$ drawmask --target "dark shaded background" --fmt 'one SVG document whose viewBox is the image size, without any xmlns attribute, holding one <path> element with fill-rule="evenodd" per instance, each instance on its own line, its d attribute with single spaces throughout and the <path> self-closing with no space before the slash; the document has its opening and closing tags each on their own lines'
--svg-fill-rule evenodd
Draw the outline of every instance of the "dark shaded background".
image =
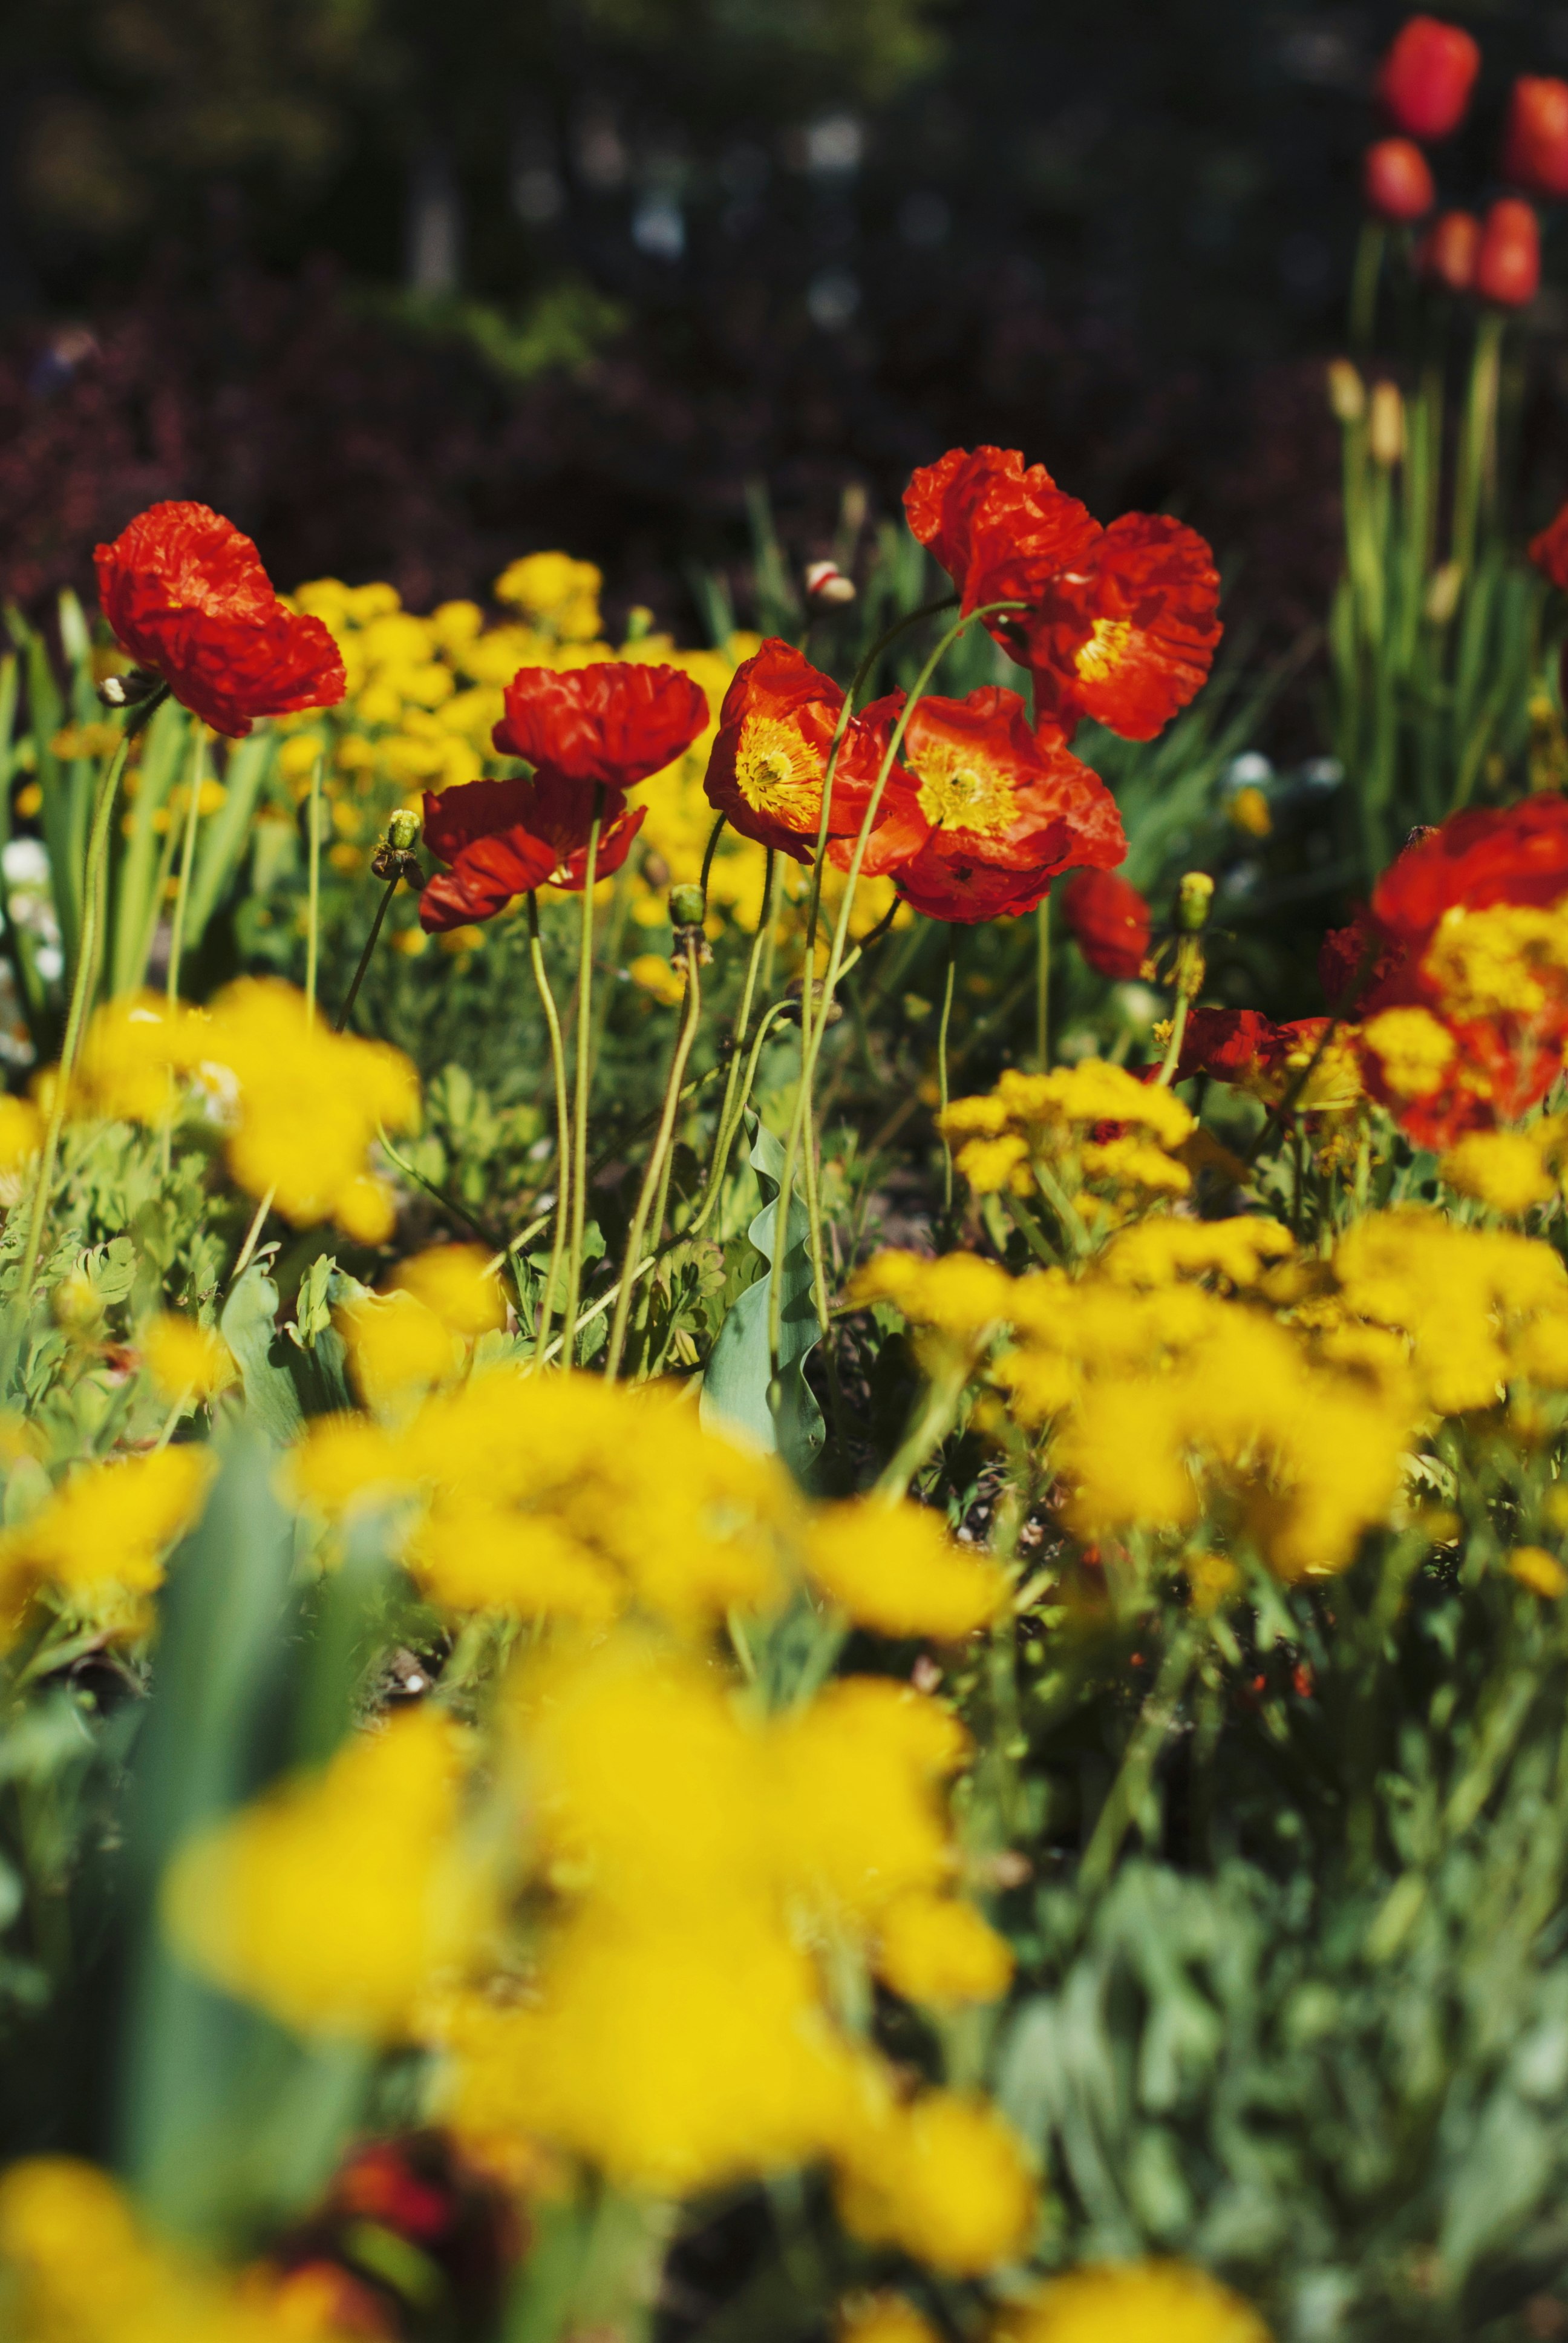
<svg viewBox="0 0 1568 2343">
<path fill-rule="evenodd" d="M 1209 532 L 1237 575 L 1232 608 L 1281 645 L 1319 616 L 1335 562 L 1334 448 L 1319 362 L 1338 347 L 1374 61 L 1405 9 L 1219 0 L 5 0 L 0 82 L 0 589 L 27 604 L 86 574 L 90 545 L 156 496 L 200 495 L 255 533 L 276 578 L 391 576 L 413 604 L 480 587 L 517 551 L 558 543 L 605 566 L 612 609 L 640 600 L 690 633 L 682 565 L 743 558 L 747 483 L 766 482 L 792 554 L 822 549 L 849 482 L 890 510 L 908 469 L 955 440 L 1019 444 L 1106 516 L 1131 505 L 1174 508 Z M 1482 38 L 1486 73 L 1471 126 L 1436 158 L 1446 199 L 1484 195 L 1511 74 L 1568 69 L 1568 5 L 1503 0 L 1448 9 Z M 1549 503 L 1563 477 L 1563 302 L 1543 295 L 1527 417 L 1533 505 Z"/>
</svg>

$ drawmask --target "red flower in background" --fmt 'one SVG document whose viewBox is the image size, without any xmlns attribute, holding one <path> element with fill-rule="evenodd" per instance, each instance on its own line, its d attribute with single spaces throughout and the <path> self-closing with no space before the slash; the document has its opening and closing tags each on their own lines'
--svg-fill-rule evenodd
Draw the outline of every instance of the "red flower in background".
<svg viewBox="0 0 1568 2343">
<path fill-rule="evenodd" d="M 1474 271 L 1474 290 L 1484 298 L 1504 307 L 1522 307 L 1534 298 L 1539 286 L 1541 266 L 1539 222 L 1531 206 L 1520 198 L 1503 197 L 1492 204 L 1484 221 Z"/>
<path fill-rule="evenodd" d="M 568 670 L 520 669 L 505 689 L 506 714 L 494 729 L 493 742 L 498 753 L 521 758 L 571 782 L 629 789 L 668 765 L 708 729 L 711 718 L 706 695 L 693 679 L 669 666 L 607 660 Z"/>
<path fill-rule="evenodd" d="M 1431 168 L 1420 147 L 1406 137 L 1391 137 L 1374 143 L 1365 153 L 1362 176 L 1363 194 L 1370 209 L 1387 221 L 1402 224 L 1422 218 L 1433 206 L 1437 196 Z"/>
<path fill-rule="evenodd" d="M 1417 262 L 1423 273 L 1456 294 L 1472 290 L 1482 237 L 1482 226 L 1475 215 L 1458 209 L 1441 214 L 1422 242 Z"/>
<path fill-rule="evenodd" d="M 1136 888 L 1107 869 L 1076 871 L 1062 890 L 1060 901 L 1067 925 L 1086 962 L 1095 971 L 1109 978 L 1127 980 L 1137 976 L 1148 953 L 1151 930 L 1151 907 Z"/>
<path fill-rule="evenodd" d="M 804 861 L 811 860 L 820 824 L 823 786 L 830 747 L 845 696 L 840 687 L 782 639 L 770 639 L 736 671 L 726 694 L 705 780 L 706 796 L 739 834 Z M 833 777 L 829 835 L 852 838 L 858 833 L 881 765 L 887 732 L 864 716 L 851 719 L 841 741 Z M 900 809 L 900 796 L 890 782 L 879 821 L 891 821 Z"/>
<path fill-rule="evenodd" d="M 1529 558 L 1558 590 L 1568 590 L 1568 503 L 1564 503 L 1550 525 L 1531 541 L 1528 549 Z"/>
<path fill-rule="evenodd" d="M 1031 732 L 1019 694 L 988 686 L 961 700 L 934 698 L 920 701 L 910 717 L 903 744 L 918 810 L 930 832 L 920 850 L 895 869 L 896 883 L 915 908 L 935 919 L 965 924 L 1034 908 L 1059 872 L 1080 863 L 1111 868 L 1126 856 L 1125 837 L 1114 800 L 1099 778 L 1052 734 Z M 897 700 L 879 702 L 878 712 L 894 710 Z"/>
<path fill-rule="evenodd" d="M 903 498 L 910 528 L 954 580 L 964 613 L 1001 599 L 1037 605 L 1053 578 L 1086 559 L 1101 531 L 1084 506 L 1058 488 L 1044 466 L 1024 467 L 1021 453 L 986 446 L 971 451 L 953 449 L 912 475 Z M 1018 664 L 1030 663 L 1025 643 L 1030 619 L 1025 613 L 998 613 L 987 628 Z"/>
<path fill-rule="evenodd" d="M 1379 73 L 1376 94 L 1385 112 L 1399 130 L 1412 137 L 1435 141 L 1450 135 L 1462 120 L 1480 66 L 1481 54 L 1474 38 L 1460 28 L 1423 15 L 1410 18 L 1392 42 Z"/>
<path fill-rule="evenodd" d="M 1568 196 L 1568 83 L 1557 78 L 1522 76 L 1513 84 L 1505 128 L 1503 165 L 1504 176 L 1538 196 L 1553 199 Z"/>
<path fill-rule="evenodd" d="M 583 889 L 594 801 L 580 783 L 543 769 L 535 779 L 477 780 L 424 796 L 424 838 L 429 849 L 452 868 L 428 880 L 421 895 L 419 916 L 423 928 L 435 932 L 495 916 L 512 898 L 548 884 L 575 891 Z M 629 810 L 620 791 L 610 791 L 605 802 L 596 863 L 596 880 L 611 875 L 621 866 L 646 816 L 646 807 Z"/>
<path fill-rule="evenodd" d="M 1503 903 L 1550 906 L 1568 896 L 1568 800 L 1557 792 L 1539 792 L 1507 809 L 1472 809 L 1460 812 L 1406 849 L 1378 881 L 1372 896 L 1372 911 L 1380 933 L 1410 956 L 1417 958 L 1426 950 L 1443 914 L 1457 906 L 1474 910 Z"/>
<path fill-rule="evenodd" d="M 138 516 L 112 544 L 97 546 L 95 555 L 101 606 L 116 637 L 139 665 L 159 676 L 177 700 L 221 735 L 243 738 L 257 719 L 335 704 L 344 697 L 347 680 L 338 647 L 321 619 L 289 611 L 276 595 L 252 540 L 209 508 L 195 502 L 165 502 Z"/>
<path fill-rule="evenodd" d="M 1086 715 L 1128 739 L 1151 739 L 1193 698 L 1207 679 L 1222 629 L 1217 616 L 1220 581 L 1209 544 L 1193 530 L 1164 516 L 1129 514 L 1105 528 L 1080 568 L 1053 581 L 1040 620 L 1031 629 L 1037 710 L 1053 719 L 1069 737 Z"/>
</svg>

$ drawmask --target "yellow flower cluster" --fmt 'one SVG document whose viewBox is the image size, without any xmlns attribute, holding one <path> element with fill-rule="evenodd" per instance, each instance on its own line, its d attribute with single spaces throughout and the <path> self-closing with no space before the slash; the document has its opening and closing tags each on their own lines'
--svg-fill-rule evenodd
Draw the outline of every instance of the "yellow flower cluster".
<svg viewBox="0 0 1568 2343">
<path fill-rule="evenodd" d="M 211 1458 L 202 1448 L 187 1445 L 83 1464 L 57 1488 L 31 1519 L 0 1530 L 0 1649 L 11 1640 L 29 1600 L 41 1586 L 48 1586 L 73 1606 L 90 1609 L 103 1627 L 116 1634 L 140 1634 L 149 1623 L 146 1599 L 162 1582 L 164 1555 L 197 1517 L 210 1476 Z"/>
<path fill-rule="evenodd" d="M 334 1034 L 291 987 L 272 980 L 241 979 L 217 996 L 209 1011 L 197 1011 L 149 994 L 125 996 L 96 1011 L 85 1039 L 72 1101 L 76 1111 L 155 1123 L 169 1118 L 194 1082 L 205 1092 L 209 1110 L 226 1131 L 228 1168 L 236 1183 L 256 1197 L 270 1196 L 282 1215 L 300 1227 L 330 1220 L 364 1243 L 382 1242 L 396 1224 L 392 1191 L 372 1168 L 370 1154 L 378 1129 L 405 1130 L 417 1119 L 418 1082 L 409 1061 L 387 1045 Z"/>
<path fill-rule="evenodd" d="M 1458 1019 L 1536 1016 L 1547 1005 L 1549 979 L 1553 992 L 1561 992 L 1561 980 L 1568 972 L 1568 904 L 1550 908 L 1502 903 L 1481 909 L 1454 904 L 1443 914 L 1422 961 L 1422 971 L 1437 985 L 1446 1015 Z"/>
<path fill-rule="evenodd" d="M 1437 1212 L 1412 1208 L 1366 1217 L 1352 1225 L 1334 1251 L 1333 1269 L 1343 1310 L 1405 1338 L 1414 1375 L 1426 1406 L 1442 1415 L 1493 1406 L 1508 1383 L 1521 1379 L 1552 1390 L 1568 1389 L 1568 1274 L 1559 1255 L 1544 1242 L 1509 1232 L 1461 1228 Z"/>
<path fill-rule="evenodd" d="M 1565 1163 L 1568 1160 L 1568 1116 L 1542 1117 L 1520 1129 L 1471 1131 L 1455 1141 L 1441 1161 L 1440 1170 L 1443 1182 L 1462 1194 L 1473 1197 L 1505 1217 L 1518 1218 L 1561 1193 Z"/>
<path fill-rule="evenodd" d="M 1120 1217 L 1130 1206 L 1161 1197 L 1181 1197 L 1191 1189 L 1191 1173 L 1175 1153 L 1193 1134 L 1193 1116 L 1167 1089 L 1140 1081 L 1114 1063 L 1092 1060 L 1043 1075 L 1008 1070 L 990 1094 L 955 1101 L 940 1120 L 943 1136 L 955 1148 L 957 1165 L 978 1194 L 1007 1192 L 1021 1198 L 1032 1196 L 1038 1186 L 1074 1199 L 1085 1185 L 1109 1190 L 1109 1197 L 1089 1196 L 1079 1208 L 1094 1219 Z M 1092 1136 L 1098 1125 L 1118 1126 L 1108 1137 Z"/>
<path fill-rule="evenodd" d="M 1269 2343 L 1269 2331 L 1251 2307 L 1203 2271 L 1172 2260 L 1084 2267 L 1049 2282 L 1009 2306 L 999 2325 L 996 2343 Z"/>
<path fill-rule="evenodd" d="M 328 2343 L 327 2329 L 272 2306 L 261 2287 L 249 2288 L 180 2258 L 140 2233 L 122 2196 L 107 2175 L 73 2158 L 40 2157 L 14 2165 L 0 2178 L 0 2307 L 12 2314 L 5 2331 L 13 2343 Z"/>
</svg>

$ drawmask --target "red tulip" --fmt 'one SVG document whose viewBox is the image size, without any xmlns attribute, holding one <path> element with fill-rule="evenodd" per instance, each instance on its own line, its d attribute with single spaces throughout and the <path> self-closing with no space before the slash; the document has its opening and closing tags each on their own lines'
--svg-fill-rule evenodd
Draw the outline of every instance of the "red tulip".
<svg viewBox="0 0 1568 2343">
<path fill-rule="evenodd" d="M 101 606 L 115 636 L 141 667 L 158 675 L 176 699 L 222 736 L 244 737 L 257 719 L 337 704 L 345 695 L 345 670 L 336 641 L 319 618 L 293 612 L 276 598 L 254 543 L 231 523 L 200 503 L 176 501 L 157 504 L 133 520 L 112 544 L 98 545 L 95 553 Z"/>
<path fill-rule="evenodd" d="M 1481 222 L 1473 214 L 1458 210 L 1442 213 L 1422 242 L 1418 261 L 1422 272 L 1457 294 L 1473 288 L 1482 235 Z"/>
<path fill-rule="evenodd" d="M 1428 140 L 1442 139 L 1455 130 L 1464 116 L 1481 61 L 1479 48 L 1472 36 L 1460 28 L 1418 15 L 1406 22 L 1389 50 L 1378 76 L 1377 96 L 1391 122 L 1407 136 Z"/>
<path fill-rule="evenodd" d="M 1424 216 L 1435 203 L 1435 187 L 1431 169 L 1420 147 L 1406 137 L 1389 137 L 1377 142 L 1367 150 L 1363 165 L 1363 193 L 1370 209 L 1383 219 L 1396 223 L 1411 223 Z"/>
<path fill-rule="evenodd" d="M 1151 926 L 1150 904 L 1131 883 L 1106 870 L 1086 870 L 1075 872 L 1062 890 L 1061 906 L 1067 926 L 1088 965 L 1101 975 L 1124 980 L 1137 976 L 1149 950 Z"/>
<path fill-rule="evenodd" d="M 1568 196 L 1568 83 L 1557 78 L 1523 76 L 1516 80 L 1511 97 L 1505 130 L 1503 167 L 1505 176 L 1539 196 L 1553 198 Z"/>
<path fill-rule="evenodd" d="M 1534 298 L 1540 281 L 1540 241 L 1538 222 L 1533 207 L 1522 199 L 1504 197 L 1494 202 L 1486 216 L 1473 276 L 1475 290 L 1485 299 L 1505 307 L 1522 307 Z"/>
</svg>

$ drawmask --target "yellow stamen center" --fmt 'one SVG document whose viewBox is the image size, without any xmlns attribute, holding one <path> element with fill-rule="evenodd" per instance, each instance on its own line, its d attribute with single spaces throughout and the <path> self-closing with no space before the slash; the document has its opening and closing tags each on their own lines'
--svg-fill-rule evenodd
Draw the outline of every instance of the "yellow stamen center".
<svg viewBox="0 0 1568 2343">
<path fill-rule="evenodd" d="M 750 718 L 744 723 L 735 759 L 736 782 L 747 802 L 763 814 L 803 829 L 815 823 L 820 809 L 821 763 L 818 754 L 795 728 L 779 718 L 760 715 Z"/>
<path fill-rule="evenodd" d="M 1124 662 L 1131 649 L 1135 630 L 1130 621 L 1101 618 L 1094 621 L 1091 637 L 1076 652 L 1074 665 L 1081 679 L 1091 682 L 1107 679 Z"/>
<path fill-rule="evenodd" d="M 927 820 L 939 828 L 960 828 L 986 838 L 1004 833 L 1015 817 L 1016 804 L 1012 783 L 1005 770 L 976 761 L 957 746 L 939 743 L 914 753 L 910 759 L 920 781 L 920 806 Z"/>
</svg>

